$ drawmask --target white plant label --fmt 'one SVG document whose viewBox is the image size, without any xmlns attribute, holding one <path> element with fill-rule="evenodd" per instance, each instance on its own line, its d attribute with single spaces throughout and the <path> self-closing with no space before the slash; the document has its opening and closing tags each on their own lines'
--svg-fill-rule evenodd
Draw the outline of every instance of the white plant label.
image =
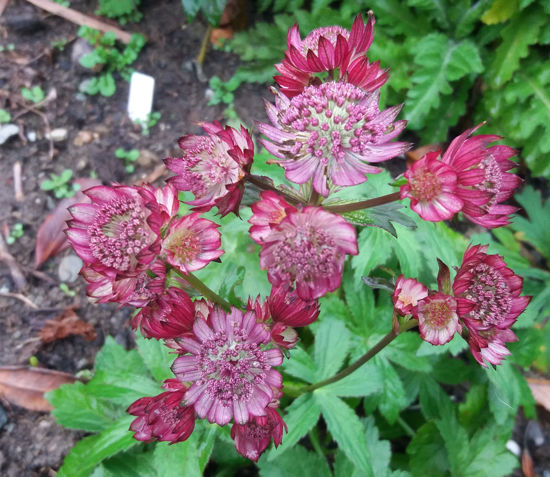
<svg viewBox="0 0 550 477">
<path fill-rule="evenodd" d="M 153 98 L 154 93 L 155 79 L 151 76 L 136 72 L 133 72 L 131 76 L 128 104 L 128 112 L 129 118 L 133 121 L 145 121 L 152 110 Z"/>
</svg>

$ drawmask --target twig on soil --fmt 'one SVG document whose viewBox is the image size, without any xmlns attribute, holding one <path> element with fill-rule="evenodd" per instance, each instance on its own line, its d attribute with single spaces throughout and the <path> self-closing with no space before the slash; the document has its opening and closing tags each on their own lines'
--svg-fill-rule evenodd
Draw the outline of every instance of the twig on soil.
<svg viewBox="0 0 550 477">
<path fill-rule="evenodd" d="M 16 161 L 13 166 L 14 189 L 15 197 L 16 202 L 23 202 L 25 197 L 23 191 L 21 173 L 22 175 L 22 166 L 20 161 Z"/>
<path fill-rule="evenodd" d="M 13 280 L 17 288 L 20 290 L 25 288 L 27 284 L 24 276 L 19 265 L 13 256 L 9 252 L 6 244 L 3 238 L 0 233 L 0 261 L 3 261 L 8 267 Z"/>
<path fill-rule="evenodd" d="M 25 0 L 28 2 L 48 12 L 62 17 L 78 25 L 85 25 L 103 32 L 113 32 L 119 40 L 126 44 L 130 42 L 131 38 L 131 34 L 105 22 L 67 7 L 65 7 L 50 0 Z"/>
<path fill-rule="evenodd" d="M 21 301 L 27 305 L 31 308 L 35 310 L 38 310 L 38 306 L 27 297 L 19 293 L 5 292 L 0 292 L 0 296 L 9 297 L 17 299 Z"/>
<path fill-rule="evenodd" d="M 161 165 L 156 166 L 154 170 L 143 178 L 140 179 L 134 182 L 134 185 L 138 185 L 144 183 L 153 183 L 161 177 L 167 172 L 167 170 L 164 164 L 159 164 Z"/>
</svg>

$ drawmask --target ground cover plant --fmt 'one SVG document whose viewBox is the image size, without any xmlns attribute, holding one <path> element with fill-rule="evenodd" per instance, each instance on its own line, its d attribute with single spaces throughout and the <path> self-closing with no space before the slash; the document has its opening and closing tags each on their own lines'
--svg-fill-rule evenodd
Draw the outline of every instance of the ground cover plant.
<svg viewBox="0 0 550 477">
<path fill-rule="evenodd" d="M 532 417 L 535 402 L 518 367 L 548 366 L 541 344 L 549 333 L 543 321 L 550 274 L 532 269 L 519 252 L 519 241 L 528 241 L 547 258 L 546 229 L 533 218 L 548 206 L 529 188 L 517 198 L 530 215 L 510 225 L 525 232 L 519 238 L 507 226 L 518 208 L 507 204 L 522 180 L 513 172 L 515 151 L 498 136 L 484 133 L 482 123 L 455 136 L 447 147 L 420 154 L 397 179 L 380 166 L 408 151 L 413 145 L 396 139 L 408 124 L 398 117 L 402 105 L 380 107 L 380 96 L 389 72 L 367 58 L 374 35 L 374 15 L 358 16 L 349 30 L 337 25 L 313 30 L 303 40 L 296 25 L 288 31 L 286 52 L 278 62 L 274 103 L 266 102 L 268 121 L 256 124 L 266 152 L 259 152 L 248 130 L 204 121 L 203 134 L 180 137 L 181 156 L 164 160 L 173 175 L 164 186 L 98 186 L 84 191 L 90 202 L 73 205 L 67 236 L 82 261 L 89 296 L 100 303 L 113 302 L 138 308 L 131 325 L 139 332 L 137 349 L 128 351 L 109 338 L 98 357 L 90 380 L 66 385 L 48 395 L 58 422 L 68 427 L 93 432 L 70 451 L 58 475 L 171 475 L 202 475 L 211 458 L 213 475 L 237 474 L 247 459 L 257 462 L 261 475 L 343 475 L 508 475 L 518 461 L 505 447 L 519 406 Z M 458 217 L 492 231 L 466 238 L 443 223 Z"/>
</svg>

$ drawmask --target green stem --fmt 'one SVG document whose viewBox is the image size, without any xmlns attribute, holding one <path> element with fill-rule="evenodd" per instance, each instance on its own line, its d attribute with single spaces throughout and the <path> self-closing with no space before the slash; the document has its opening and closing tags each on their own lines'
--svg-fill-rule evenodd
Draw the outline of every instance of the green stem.
<svg viewBox="0 0 550 477">
<path fill-rule="evenodd" d="M 197 63 L 202 66 L 203 63 L 205 58 L 209 40 L 210 39 L 210 35 L 212 31 L 212 26 L 208 24 L 208 27 L 206 31 L 202 41 L 200 50 L 196 60 Z"/>
<path fill-rule="evenodd" d="M 226 310 L 230 312 L 231 304 L 208 287 L 199 279 L 190 273 L 186 274 L 175 268 L 174 269 L 178 275 L 179 275 L 202 295 L 209 300 L 217 304 Z"/>
<path fill-rule="evenodd" d="M 400 200 L 400 192 L 396 192 L 373 199 L 370 199 L 358 202 L 346 204 L 336 205 L 328 205 L 324 206 L 324 209 L 333 213 L 338 213 L 340 214 L 373 207 Z"/>
<path fill-rule="evenodd" d="M 247 176 L 246 180 L 259 188 L 263 190 L 269 190 L 273 191 L 279 195 L 283 196 L 288 203 L 292 204 L 297 204 L 301 203 L 300 200 L 284 191 L 279 189 L 273 185 L 263 177 L 251 174 Z"/>
<path fill-rule="evenodd" d="M 293 397 L 297 397 L 305 393 L 310 392 L 338 381 L 346 377 L 351 374 L 366 363 L 388 345 L 400 334 L 418 325 L 418 321 L 413 319 L 408 321 L 401 325 L 398 331 L 396 333 L 393 329 L 389 332 L 360 358 L 352 364 L 332 377 L 314 384 L 308 385 L 297 389 L 292 393 Z"/>
<path fill-rule="evenodd" d="M 416 434 L 414 430 L 402 417 L 398 415 L 396 420 L 398 423 L 403 429 L 410 437 L 414 437 L 415 435 Z"/>
</svg>

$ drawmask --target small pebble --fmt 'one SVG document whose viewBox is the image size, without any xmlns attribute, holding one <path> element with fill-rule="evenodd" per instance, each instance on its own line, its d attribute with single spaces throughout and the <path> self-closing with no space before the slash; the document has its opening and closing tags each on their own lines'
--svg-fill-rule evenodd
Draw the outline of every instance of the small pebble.
<svg viewBox="0 0 550 477">
<path fill-rule="evenodd" d="M 6 124 L 2 126 L 0 126 L 0 145 L 4 144 L 8 139 L 19 134 L 19 128 L 17 125 L 13 124 Z"/>
<path fill-rule="evenodd" d="M 68 130 L 64 128 L 55 128 L 57 129 L 53 129 L 50 133 L 46 135 L 47 138 L 52 140 L 54 142 L 59 142 L 64 141 L 67 139 L 68 135 Z"/>
<path fill-rule="evenodd" d="M 140 166 L 144 168 L 148 168 L 154 165 L 160 164 L 161 162 L 159 158 L 156 154 L 151 151 L 146 149 L 143 149 L 139 151 L 140 154 L 137 160 L 137 162 Z"/>
<path fill-rule="evenodd" d="M 58 267 L 58 277 L 61 282 L 65 282 L 70 283 L 74 282 L 77 278 L 83 264 L 82 260 L 78 256 L 74 255 L 66 255 L 61 261 Z"/>
<path fill-rule="evenodd" d="M 34 131 L 29 131 L 27 134 L 27 139 L 31 142 L 35 142 L 37 138 L 37 133 Z"/>
<path fill-rule="evenodd" d="M 509 440 L 506 444 L 506 446 L 507 450 L 513 454 L 518 457 L 520 457 L 521 453 L 521 448 L 519 444 L 515 441 L 513 440 Z"/>
<path fill-rule="evenodd" d="M 544 433 L 540 425 L 537 421 L 529 421 L 526 428 L 525 432 L 525 436 L 526 440 L 531 442 L 535 444 L 535 446 L 539 446 L 544 445 L 545 439 Z"/>
</svg>

